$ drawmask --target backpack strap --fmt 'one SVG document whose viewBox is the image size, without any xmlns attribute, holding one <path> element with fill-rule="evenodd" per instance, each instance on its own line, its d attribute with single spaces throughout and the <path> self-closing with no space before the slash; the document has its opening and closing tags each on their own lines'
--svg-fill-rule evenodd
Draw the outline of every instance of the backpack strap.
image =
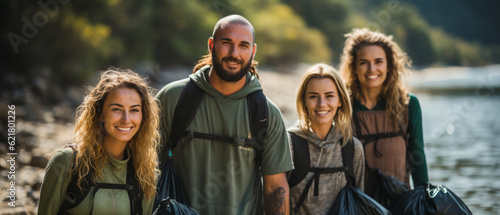
<svg viewBox="0 0 500 215">
<path fill-rule="evenodd" d="M 130 157 L 127 165 L 126 184 L 100 183 L 94 183 L 92 180 L 92 176 L 94 172 L 94 168 L 90 168 L 89 172 L 84 178 L 81 184 L 82 189 L 80 190 L 77 184 L 78 174 L 73 174 L 67 188 L 66 194 L 63 202 L 58 211 L 58 215 L 62 215 L 66 214 L 66 211 L 75 207 L 83 201 L 90 191 L 91 187 L 95 187 L 92 193 L 92 200 L 99 189 L 117 189 L 126 190 L 128 194 L 130 203 L 130 210 L 132 215 L 142 215 L 142 206 L 143 194 L 138 181 L 135 177 L 135 169 L 133 165 L 132 157 Z M 74 153 L 72 170 L 74 169 L 76 162 L 76 156 L 77 152 L 73 146 Z M 93 210 L 93 203 L 91 209 L 91 215 Z"/>
<path fill-rule="evenodd" d="M 187 135 L 187 128 L 194 118 L 198 108 L 200 105 L 205 93 L 203 90 L 198 87 L 190 80 L 186 85 L 183 90 L 181 94 L 178 102 L 175 108 L 172 123 L 170 137 L 171 149 L 175 148 L 180 140 Z"/>
<path fill-rule="evenodd" d="M 293 149 L 293 160 L 295 168 L 292 172 L 288 180 L 289 187 L 291 188 L 295 186 L 301 182 L 305 177 L 309 171 L 310 165 L 310 157 L 308 144 L 306 140 L 291 132 L 289 132 L 291 138 Z"/>
<path fill-rule="evenodd" d="M 186 130 L 194 118 L 204 96 L 205 92 L 190 80 L 186 85 L 183 90 L 175 109 L 172 124 L 171 135 L 170 141 L 172 148 L 176 147 L 183 137 L 189 138 L 185 141 L 189 141 L 194 138 L 223 142 L 236 145 L 255 148 L 256 152 L 256 162 L 260 165 L 262 150 L 263 152 L 263 140 L 267 133 L 268 121 L 268 113 L 267 100 L 261 89 L 247 95 L 247 102 L 249 114 L 250 127 L 252 138 L 242 137 L 233 137 L 190 131 Z"/>
<path fill-rule="evenodd" d="M 142 203 L 144 196 L 143 192 L 142 194 L 142 189 L 137 179 L 135 174 L 136 172 L 132 160 L 133 162 L 133 157 L 130 157 L 127 165 L 126 184 L 126 189 L 129 197 L 131 210 L 130 210 L 132 215 L 142 215 L 143 210 L 142 209 Z"/>
<path fill-rule="evenodd" d="M 356 185 L 355 181 L 354 170 L 353 165 L 354 167 L 354 144 L 353 139 L 350 139 L 344 147 L 342 147 L 342 156 L 343 164 L 346 169 L 345 175 L 346 177 L 347 183 L 354 186 Z M 339 141 L 343 142 L 343 138 Z"/>
<path fill-rule="evenodd" d="M 343 166 L 341 167 L 320 168 L 312 167 L 310 165 L 310 154 L 307 140 L 289 131 L 293 147 L 293 159 L 295 167 L 288 180 L 289 186 L 291 188 L 295 186 L 303 180 L 309 172 L 314 172 L 313 177 L 308 180 L 305 187 L 300 196 L 299 199 L 293 209 L 294 213 L 297 213 L 300 207 L 303 203 L 314 180 L 314 195 L 319 196 L 319 183 L 320 175 L 344 171 L 348 182 L 348 184 L 354 184 L 353 160 L 354 154 L 354 145 L 351 140 L 347 145 L 342 148 L 342 152 Z M 341 138 L 339 142 L 343 143 L 343 138 Z"/>
<path fill-rule="evenodd" d="M 91 167 L 87 175 L 85 175 L 80 185 L 81 189 L 77 186 L 78 177 L 77 173 L 72 175 L 65 194 L 63 202 L 59 208 L 58 215 L 64 215 L 68 209 L 71 209 L 75 207 L 80 204 L 87 195 L 91 188 L 94 184 L 92 181 L 92 176 L 94 171 Z M 69 145 L 73 150 L 73 162 L 71 170 L 75 169 L 76 161 L 77 150 L 75 149 L 74 145 Z"/>
<path fill-rule="evenodd" d="M 268 122 L 269 122 L 268 118 L 269 116 L 267 99 L 262 90 L 258 90 L 253 92 L 246 96 L 249 113 L 249 117 L 251 134 L 252 138 L 255 142 L 255 146 L 254 147 L 256 151 L 256 163 L 260 166 L 261 162 L 262 154 L 264 147 L 264 139 L 267 135 Z"/>
<path fill-rule="evenodd" d="M 391 132 L 386 132 L 374 134 L 371 134 L 363 135 L 361 131 L 360 121 L 356 111 L 353 108 L 352 120 L 353 120 L 356 132 L 356 136 L 359 140 L 363 140 L 363 145 L 366 145 L 372 142 L 374 142 L 374 152 L 376 157 L 381 157 L 382 153 L 378 150 L 377 144 L 379 139 L 389 138 L 401 136 L 402 137 L 406 140 L 407 138 L 403 128 L 400 125 L 400 127 L 397 131 Z"/>
</svg>

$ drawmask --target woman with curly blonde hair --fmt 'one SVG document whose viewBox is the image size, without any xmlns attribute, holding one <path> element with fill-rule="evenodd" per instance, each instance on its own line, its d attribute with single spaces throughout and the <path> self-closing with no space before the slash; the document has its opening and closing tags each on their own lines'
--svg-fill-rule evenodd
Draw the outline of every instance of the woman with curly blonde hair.
<svg viewBox="0 0 500 215">
<path fill-rule="evenodd" d="M 375 178 L 376 169 L 380 169 L 383 174 L 394 177 L 410 186 L 409 179 L 410 172 L 415 186 L 428 181 L 427 166 L 423 146 L 422 116 L 419 102 L 416 96 L 410 93 L 405 78 L 411 66 L 411 60 L 389 36 L 365 29 L 354 29 L 345 36 L 347 37 L 341 58 L 341 71 L 346 82 L 346 86 L 350 90 L 353 112 L 353 133 L 364 145 L 367 166 L 365 174 L 365 192 L 374 198 L 377 182 Z"/>
<path fill-rule="evenodd" d="M 347 173 L 339 168 L 345 166 L 342 157 L 343 148 L 350 144 L 354 148 L 353 167 L 354 186 L 363 190 L 364 159 L 362 143 L 352 136 L 351 119 L 351 106 L 348 92 L 340 76 L 334 68 L 328 65 L 320 63 L 309 67 L 302 78 L 297 95 L 296 104 L 298 115 L 298 125 L 289 129 L 290 143 L 293 153 L 295 168 L 289 175 L 290 197 L 294 214 L 327 214 L 338 194 L 348 184 Z M 308 186 L 316 178 L 314 189 Z M 316 170 L 320 169 L 322 173 L 311 171 L 311 167 Z M 336 168 L 340 171 L 329 171 Z M 311 159 L 300 159 L 307 157 Z"/>
<path fill-rule="evenodd" d="M 143 78 L 130 70 L 111 69 L 101 74 L 100 82 L 87 94 L 82 104 L 78 107 L 75 128 L 74 146 L 58 150 L 49 162 L 42 186 L 38 212 L 44 214 L 151 214 L 156 190 L 156 178 L 158 174 L 157 166 L 158 160 L 156 149 L 159 139 L 158 126 L 159 122 L 157 101 L 152 95 L 152 90 Z"/>
</svg>

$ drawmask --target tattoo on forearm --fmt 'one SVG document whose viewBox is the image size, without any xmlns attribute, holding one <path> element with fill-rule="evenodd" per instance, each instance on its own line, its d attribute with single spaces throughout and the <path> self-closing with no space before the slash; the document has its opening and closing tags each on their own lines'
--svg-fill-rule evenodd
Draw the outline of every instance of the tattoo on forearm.
<svg viewBox="0 0 500 215">
<path fill-rule="evenodd" d="M 265 212 L 266 214 L 279 215 L 285 215 L 286 211 L 286 202 L 285 194 L 286 192 L 284 188 L 280 187 L 279 187 L 272 193 L 265 196 Z"/>
</svg>

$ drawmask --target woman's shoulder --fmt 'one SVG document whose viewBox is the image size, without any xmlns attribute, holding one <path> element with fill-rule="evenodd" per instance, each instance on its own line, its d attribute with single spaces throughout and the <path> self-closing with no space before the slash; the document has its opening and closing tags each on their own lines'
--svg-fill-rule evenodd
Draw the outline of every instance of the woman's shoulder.
<svg viewBox="0 0 500 215">
<path fill-rule="evenodd" d="M 415 113 L 419 113 L 421 110 L 420 102 L 416 95 L 409 93 L 410 101 L 409 99 L 408 109 L 410 116 L 414 114 Z"/>
<path fill-rule="evenodd" d="M 363 146 L 360 140 L 357 138 L 353 136 L 353 141 L 355 149 L 355 151 L 360 150 L 364 150 L 363 147 Z"/>
<path fill-rule="evenodd" d="M 419 105 L 419 101 L 417 97 L 417 96 L 412 93 L 409 93 L 409 106 L 411 106 L 417 104 Z"/>
<path fill-rule="evenodd" d="M 65 148 L 58 149 L 52 157 L 49 162 L 49 165 L 59 164 L 57 165 L 64 164 L 69 164 L 73 163 L 74 151 L 72 147 L 63 147 Z"/>
</svg>

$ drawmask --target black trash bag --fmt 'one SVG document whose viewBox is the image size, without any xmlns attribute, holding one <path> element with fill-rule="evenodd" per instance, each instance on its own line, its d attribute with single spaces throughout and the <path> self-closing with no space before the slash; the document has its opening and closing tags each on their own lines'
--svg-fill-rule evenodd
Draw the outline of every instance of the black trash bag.
<svg viewBox="0 0 500 215">
<path fill-rule="evenodd" d="M 385 207 L 388 208 L 404 194 L 410 190 L 407 184 L 404 183 L 391 176 L 384 175 L 378 168 L 377 181 L 378 179 L 378 184 L 376 189 L 376 193 L 374 199 Z"/>
<path fill-rule="evenodd" d="M 158 206 L 163 199 L 172 198 L 176 200 L 176 202 L 183 203 L 183 199 L 181 187 L 179 180 L 175 171 L 173 161 L 170 155 L 167 160 L 161 164 L 160 168 L 161 174 L 160 178 L 157 184 L 156 192 L 157 194 L 155 198 L 154 207 Z"/>
<path fill-rule="evenodd" d="M 369 215 L 390 215 L 391 213 L 384 207 L 376 201 L 360 190 L 356 187 L 351 185 L 346 185 L 340 192 L 337 197 L 335 201 L 333 206 L 327 214 L 346 214 Z"/>
<path fill-rule="evenodd" d="M 174 199 L 170 198 L 166 198 L 161 201 L 156 209 L 153 213 L 153 215 L 199 215 L 199 213 L 187 206 L 179 203 Z"/>
<path fill-rule="evenodd" d="M 462 200 L 449 189 L 442 185 L 433 185 L 429 183 L 421 185 L 403 195 L 400 199 L 393 204 L 390 211 L 394 214 L 417 215 L 434 215 L 432 214 L 446 215 L 450 214 L 457 215 L 472 215 L 472 213 Z"/>
</svg>

